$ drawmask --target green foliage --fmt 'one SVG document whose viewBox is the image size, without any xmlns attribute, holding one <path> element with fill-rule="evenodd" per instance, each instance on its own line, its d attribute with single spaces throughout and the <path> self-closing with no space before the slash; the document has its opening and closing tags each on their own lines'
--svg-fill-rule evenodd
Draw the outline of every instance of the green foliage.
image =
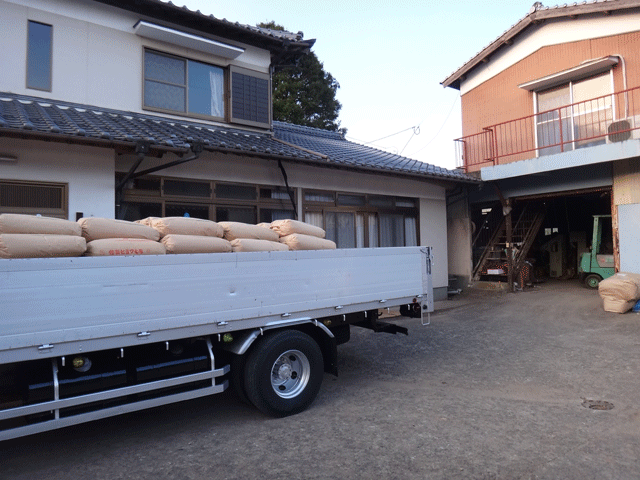
<svg viewBox="0 0 640 480">
<path fill-rule="evenodd" d="M 273 120 L 345 133 L 346 129 L 340 127 L 340 123 L 337 119 L 342 105 L 336 98 L 336 93 L 340 86 L 336 79 L 326 71 L 314 52 L 299 58 L 297 65 L 285 67 L 273 74 L 272 78 L 273 98 Z M 286 30 L 272 21 L 268 23 L 260 23 L 259 27 L 275 30 Z"/>
</svg>

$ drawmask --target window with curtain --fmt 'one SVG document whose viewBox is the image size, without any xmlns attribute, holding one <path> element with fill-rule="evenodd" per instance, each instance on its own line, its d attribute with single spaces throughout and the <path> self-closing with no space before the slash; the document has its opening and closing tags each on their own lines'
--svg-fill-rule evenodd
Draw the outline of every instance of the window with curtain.
<svg viewBox="0 0 640 480">
<path fill-rule="evenodd" d="M 536 118 L 536 130 L 539 155 L 548 155 L 583 147 L 607 142 L 604 136 L 613 118 L 612 91 L 612 84 L 610 71 L 587 79 L 576 81 L 544 91 L 537 92 L 536 98 L 537 113 Z"/>
<path fill-rule="evenodd" d="M 198 115 L 223 118 L 225 114 L 224 95 L 225 90 L 224 81 L 224 72 L 222 68 L 195 61 L 163 54 L 157 52 L 146 50 L 144 60 L 144 106 L 149 108 Z"/>
</svg>

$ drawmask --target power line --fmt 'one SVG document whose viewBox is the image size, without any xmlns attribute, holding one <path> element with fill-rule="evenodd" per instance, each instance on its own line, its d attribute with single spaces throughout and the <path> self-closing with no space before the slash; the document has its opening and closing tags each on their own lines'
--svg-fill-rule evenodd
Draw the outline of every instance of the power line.
<svg viewBox="0 0 640 480">
<path fill-rule="evenodd" d="M 456 105 L 459 98 L 457 95 L 452 106 L 445 120 L 436 134 L 420 149 L 412 153 L 412 157 L 413 156 L 425 149 L 426 147 L 436 139 L 441 132 L 448 121 L 452 112 L 453 112 L 454 108 Z"/>
</svg>

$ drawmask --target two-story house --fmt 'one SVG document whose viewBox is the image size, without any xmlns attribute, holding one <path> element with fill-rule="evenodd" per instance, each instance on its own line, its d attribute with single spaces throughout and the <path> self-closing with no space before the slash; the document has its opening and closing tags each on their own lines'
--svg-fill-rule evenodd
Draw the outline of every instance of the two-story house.
<svg viewBox="0 0 640 480">
<path fill-rule="evenodd" d="M 551 7 L 536 2 L 524 17 L 442 82 L 445 87 L 459 89 L 461 97 L 463 137 L 455 140 L 460 168 L 475 174 L 484 181 L 481 190 L 471 192 L 470 201 L 474 230 L 471 259 L 473 275 L 479 279 L 489 272 L 500 274 L 504 265 L 518 275 L 526 258 L 535 260 L 534 269 L 541 275 L 566 278 L 576 275 L 579 256 L 591 248 L 599 250 L 598 263 L 618 270 L 640 272 L 640 0 L 596 0 Z M 594 231 L 595 219 L 599 220 L 599 230 Z"/>
<path fill-rule="evenodd" d="M 184 216 L 255 223 L 293 217 L 323 227 L 340 248 L 431 245 L 440 261 L 433 280 L 438 297 L 445 296 L 448 285 L 446 191 L 476 181 L 470 176 L 349 142 L 337 133 L 272 122 L 271 75 L 274 69 L 294 63 L 314 45 L 300 33 L 273 31 L 235 23 L 157 0 L 118 1 L 112 0 L 0 0 L 0 186 L 0 212 L 33 213 L 71 219 L 93 216 L 134 220 L 150 216 Z"/>
</svg>

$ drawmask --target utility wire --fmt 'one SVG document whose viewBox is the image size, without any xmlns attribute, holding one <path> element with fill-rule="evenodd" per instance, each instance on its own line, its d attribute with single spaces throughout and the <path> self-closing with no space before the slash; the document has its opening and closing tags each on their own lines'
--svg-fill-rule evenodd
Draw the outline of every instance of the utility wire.
<svg viewBox="0 0 640 480">
<path fill-rule="evenodd" d="M 445 120 L 436 134 L 420 149 L 412 153 L 412 156 L 415 155 L 423 150 L 436 139 L 441 132 L 448 121 L 456 105 L 459 98 L 458 95 L 455 99 L 453 104 Z"/>
</svg>

